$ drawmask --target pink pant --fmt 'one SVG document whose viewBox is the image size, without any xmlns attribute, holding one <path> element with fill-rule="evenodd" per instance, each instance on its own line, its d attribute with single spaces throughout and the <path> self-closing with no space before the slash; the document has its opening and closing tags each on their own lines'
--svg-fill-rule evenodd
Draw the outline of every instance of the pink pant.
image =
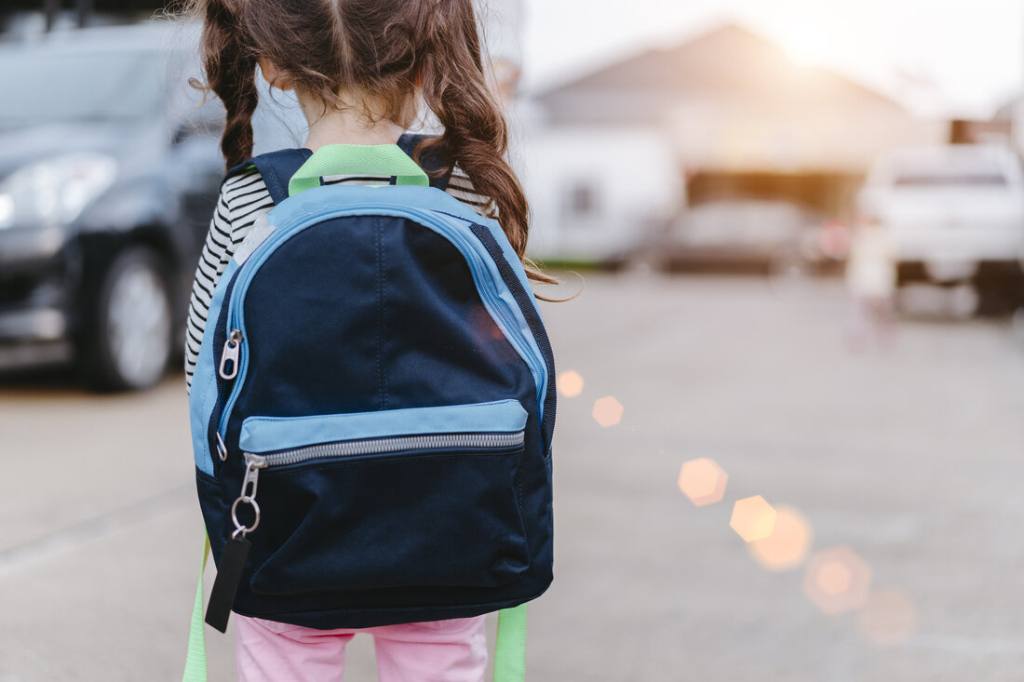
<svg viewBox="0 0 1024 682">
<path fill-rule="evenodd" d="M 235 615 L 237 671 L 239 682 L 342 682 L 346 646 L 358 631 L 374 636 L 379 682 L 483 682 L 487 663 L 485 617 L 405 624 L 361 629 L 320 630 Z"/>
</svg>

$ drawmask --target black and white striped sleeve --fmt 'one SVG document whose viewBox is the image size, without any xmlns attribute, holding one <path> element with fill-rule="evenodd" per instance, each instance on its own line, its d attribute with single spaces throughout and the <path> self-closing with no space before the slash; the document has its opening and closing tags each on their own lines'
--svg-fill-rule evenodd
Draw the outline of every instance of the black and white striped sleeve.
<svg viewBox="0 0 1024 682">
<path fill-rule="evenodd" d="M 457 164 L 453 170 L 446 188 L 447 192 L 464 203 L 471 206 L 479 213 L 487 217 L 496 217 L 497 211 L 493 201 L 489 198 L 477 193 L 470 178 Z"/>
<path fill-rule="evenodd" d="M 260 213 L 265 212 L 273 206 L 273 201 L 260 175 L 254 171 L 229 178 L 223 185 L 196 271 L 192 289 L 186 326 L 185 359 L 186 387 L 190 390 L 202 338 L 208 319 L 213 293 L 223 272 L 238 246 L 248 233 Z"/>
</svg>

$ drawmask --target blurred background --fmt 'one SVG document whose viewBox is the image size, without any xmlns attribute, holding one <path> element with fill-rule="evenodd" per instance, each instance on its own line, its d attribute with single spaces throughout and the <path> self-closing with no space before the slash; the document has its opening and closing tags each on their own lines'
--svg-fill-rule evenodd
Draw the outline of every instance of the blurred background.
<svg viewBox="0 0 1024 682">
<path fill-rule="evenodd" d="M 533 205 L 532 255 L 560 276 L 571 302 L 543 305 L 559 364 L 560 408 L 556 456 L 557 580 L 531 611 L 531 680 L 1019 681 L 1024 675 L 1021 466 L 1024 402 L 1024 5 L 1017 0 L 693 0 L 683 3 L 489 0 L 480 4 L 495 78 L 513 126 L 513 155 Z M 160 0 L 5 0 L 0 8 L 0 463 L 0 681 L 178 679 L 203 529 L 195 500 L 181 360 L 187 294 L 224 170 L 217 146 L 223 111 L 186 85 L 198 72 L 196 25 L 163 17 Z M 292 101 L 265 86 L 256 122 L 257 152 L 302 144 L 304 127 Z M 212 679 L 232 679 L 231 641 L 210 634 Z M 357 637 L 349 679 L 374 679 L 372 647 Z"/>
</svg>

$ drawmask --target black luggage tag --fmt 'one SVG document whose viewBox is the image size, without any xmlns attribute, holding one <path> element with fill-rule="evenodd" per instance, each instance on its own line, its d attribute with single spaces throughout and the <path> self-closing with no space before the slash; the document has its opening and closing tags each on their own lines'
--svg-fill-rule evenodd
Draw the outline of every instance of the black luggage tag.
<svg viewBox="0 0 1024 682">
<path fill-rule="evenodd" d="M 226 632 L 228 622 L 237 592 L 246 560 L 252 544 L 243 537 L 233 538 L 228 541 L 222 553 L 214 583 L 211 592 L 205 618 L 206 623 L 222 633 Z"/>
</svg>

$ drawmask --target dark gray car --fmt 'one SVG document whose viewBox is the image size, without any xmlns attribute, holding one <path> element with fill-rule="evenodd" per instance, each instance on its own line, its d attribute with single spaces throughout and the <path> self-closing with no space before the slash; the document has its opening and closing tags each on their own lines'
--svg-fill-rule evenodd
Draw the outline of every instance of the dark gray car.
<svg viewBox="0 0 1024 682">
<path fill-rule="evenodd" d="M 72 362 L 92 386 L 107 388 L 143 388 L 161 379 L 171 357 L 179 358 L 188 288 L 215 204 L 223 168 L 216 141 L 224 119 L 221 108 L 187 86 L 187 78 L 198 75 L 195 26 L 166 23 L 71 32 L 28 45 L 11 44 L 0 47 L 0 259 L 0 370 L 52 362 Z"/>
</svg>

